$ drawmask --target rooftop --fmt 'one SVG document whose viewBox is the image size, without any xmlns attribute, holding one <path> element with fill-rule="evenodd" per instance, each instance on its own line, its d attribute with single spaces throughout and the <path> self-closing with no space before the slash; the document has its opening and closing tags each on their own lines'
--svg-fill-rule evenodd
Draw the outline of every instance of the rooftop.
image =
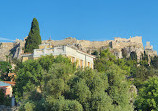
<svg viewBox="0 0 158 111">
<path fill-rule="evenodd" d="M 9 84 L 13 86 L 15 86 L 16 82 L 6 81 L 1 81 L 7 84 Z"/>
<path fill-rule="evenodd" d="M 0 81 L 0 86 L 11 86 L 11 84 L 3 82 L 4 81 Z"/>
</svg>

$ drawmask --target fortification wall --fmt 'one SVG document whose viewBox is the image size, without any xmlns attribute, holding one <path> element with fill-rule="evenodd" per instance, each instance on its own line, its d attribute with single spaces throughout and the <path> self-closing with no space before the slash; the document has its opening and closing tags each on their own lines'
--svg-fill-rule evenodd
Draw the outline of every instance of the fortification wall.
<svg viewBox="0 0 158 111">
<path fill-rule="evenodd" d="M 117 37 L 116 38 L 115 36 L 114 41 L 119 42 L 129 42 L 129 39 Z"/>
<path fill-rule="evenodd" d="M 112 48 L 116 49 L 114 48 L 116 48 L 120 49 L 126 47 L 130 47 L 128 46 L 133 47 L 140 48 L 144 48 L 142 43 L 129 42 L 125 43 L 127 42 L 123 42 L 117 43 L 119 42 L 112 41 Z"/>
<path fill-rule="evenodd" d="M 104 46 L 109 46 L 109 43 L 113 40 L 103 41 L 95 41 L 81 40 L 77 40 L 77 43 L 81 45 L 82 47 L 87 48 L 91 47 L 92 48 L 98 49 Z"/>
<path fill-rule="evenodd" d="M 51 44 L 55 46 L 66 45 L 73 45 L 78 48 L 86 52 L 90 50 L 98 50 L 103 47 L 109 47 L 109 43 L 113 40 L 103 41 L 94 41 L 82 40 L 78 40 L 75 38 L 70 37 L 68 38 L 67 38 L 63 40 L 45 40 L 41 42 L 43 43 L 47 43 Z"/>
<path fill-rule="evenodd" d="M 72 45 L 76 43 L 77 43 L 77 42 L 76 38 L 69 37 L 63 40 L 45 40 L 41 42 L 44 43 L 50 43 L 54 45 L 54 46 L 65 45 L 69 44 Z"/>
<path fill-rule="evenodd" d="M 130 38 L 130 41 L 133 42 L 142 44 L 142 37 L 141 36 L 138 36 Z"/>
<path fill-rule="evenodd" d="M 142 37 L 140 36 L 135 36 L 137 37 L 132 37 L 131 39 L 131 37 L 128 39 L 124 38 L 116 37 L 114 39 L 115 42 L 119 42 L 128 43 L 129 42 L 130 43 L 131 42 L 138 43 L 142 44 Z"/>
<path fill-rule="evenodd" d="M 101 49 L 99 48 L 107 46 L 108 47 L 110 42 L 113 40 L 103 41 L 94 41 L 82 40 L 78 40 L 75 38 L 69 38 L 71 37 L 67 38 L 63 40 L 53 40 L 49 41 L 51 40 L 45 40 L 41 42 L 44 43 L 50 43 L 55 46 L 66 45 L 74 45 L 83 49 L 83 48 L 87 50 L 91 48 L 94 49 Z"/>
</svg>

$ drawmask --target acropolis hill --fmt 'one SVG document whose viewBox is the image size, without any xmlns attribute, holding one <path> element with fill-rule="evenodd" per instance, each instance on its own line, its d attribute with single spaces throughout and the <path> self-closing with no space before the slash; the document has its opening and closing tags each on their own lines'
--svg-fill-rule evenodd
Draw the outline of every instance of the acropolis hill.
<svg viewBox="0 0 158 111">
<path fill-rule="evenodd" d="M 150 46 L 150 42 L 147 42 L 145 49 L 144 49 L 141 36 L 137 36 L 135 37 L 130 37 L 129 39 L 117 37 L 114 38 L 114 40 L 102 41 L 94 41 L 82 40 L 78 40 L 75 38 L 70 37 L 66 38 L 63 40 L 43 40 L 42 43 L 46 43 L 51 45 L 53 46 L 68 45 L 74 47 L 90 54 L 96 50 L 98 51 L 103 50 L 109 48 L 111 52 L 119 58 L 123 58 L 123 53 L 126 53 L 126 57 L 129 57 L 131 52 L 136 52 L 138 58 L 140 58 L 143 53 L 144 55 L 144 50 L 148 55 L 149 56 L 157 56 L 157 52 L 155 51 L 153 51 L 153 46 Z M 7 57 L 10 56 L 13 58 L 21 59 L 21 55 L 24 53 L 23 48 L 24 50 L 25 41 L 27 37 L 23 39 L 25 40 L 19 40 L 18 38 L 15 42 L 2 42 L 0 45 L 0 60 L 4 61 L 7 60 Z"/>
</svg>

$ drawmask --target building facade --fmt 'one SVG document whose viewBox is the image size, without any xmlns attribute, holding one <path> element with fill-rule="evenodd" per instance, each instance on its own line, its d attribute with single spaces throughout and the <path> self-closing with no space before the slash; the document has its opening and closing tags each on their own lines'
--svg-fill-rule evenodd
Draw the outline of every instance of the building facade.
<svg viewBox="0 0 158 111">
<path fill-rule="evenodd" d="M 35 60 L 41 57 L 41 56 L 50 55 L 52 54 L 54 56 L 62 55 L 67 57 L 70 58 L 72 63 L 76 62 L 77 63 L 77 67 L 89 67 L 93 69 L 94 61 L 95 56 L 93 56 L 89 54 L 77 49 L 70 46 L 59 46 L 53 47 L 52 45 L 48 44 L 41 44 L 40 46 L 39 44 L 39 49 L 34 49 L 34 50 L 33 54 L 26 54 L 22 55 L 22 60 L 23 62 L 27 60 L 31 59 Z"/>
<path fill-rule="evenodd" d="M 0 89 L 3 89 L 5 94 L 5 95 L 9 95 L 9 97 L 12 97 L 12 93 L 13 91 L 12 86 L 16 85 L 15 84 L 15 82 L 5 81 L 0 81 Z"/>
</svg>

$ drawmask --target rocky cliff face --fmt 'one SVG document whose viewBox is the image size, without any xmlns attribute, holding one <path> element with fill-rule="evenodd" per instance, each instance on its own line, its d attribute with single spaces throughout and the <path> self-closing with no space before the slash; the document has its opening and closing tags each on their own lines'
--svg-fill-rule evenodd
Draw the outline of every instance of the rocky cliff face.
<svg viewBox="0 0 158 111">
<path fill-rule="evenodd" d="M 22 48 L 24 47 L 25 42 L 21 40 L 18 40 L 18 38 L 15 42 L 11 42 L 3 43 L 0 44 L 0 53 L 1 57 L 0 55 L 0 61 L 6 61 L 10 58 L 8 57 L 16 58 L 20 59 L 21 57 L 22 52 Z"/>
<path fill-rule="evenodd" d="M 124 56 L 129 57 L 131 53 L 132 52 L 136 52 L 138 59 L 140 59 L 141 55 L 144 54 L 144 49 L 142 41 L 142 37 L 138 37 L 138 36 L 132 38 L 130 37 L 129 39 L 121 38 L 115 38 L 113 42 L 112 40 L 111 47 L 114 51 L 114 53 L 118 58 L 122 58 L 123 57 L 123 51 L 126 52 L 126 56 L 125 54 Z"/>
<path fill-rule="evenodd" d="M 88 53 L 91 53 L 96 50 L 100 51 L 105 49 L 110 48 L 111 52 L 119 58 L 121 58 L 124 56 L 129 57 L 131 52 L 136 52 L 138 59 L 139 59 L 144 52 L 145 51 L 143 45 L 142 41 L 142 37 L 136 36 L 128 39 L 122 38 L 115 38 L 114 40 L 102 41 L 94 41 L 82 40 L 78 40 L 75 38 L 69 37 L 63 40 L 45 40 L 41 42 L 44 43 L 48 43 L 54 46 L 65 45 L 70 45 L 84 51 Z M 16 58 L 20 59 L 22 54 L 23 54 L 23 48 L 25 44 L 25 39 L 27 38 L 24 38 L 24 41 L 20 40 L 17 39 L 14 43 L 1 43 L 0 48 L 0 53 L 1 55 L 0 60 L 6 60 L 6 56 L 10 55 L 13 57 L 11 58 Z M 150 55 L 157 55 L 157 52 L 156 54 L 154 50 L 153 52 L 154 54 L 150 51 Z"/>
<path fill-rule="evenodd" d="M 10 55 L 10 50 L 14 47 L 14 43 L 1 43 L 0 46 L 0 61 L 6 61 L 8 58 L 9 53 Z"/>
</svg>

